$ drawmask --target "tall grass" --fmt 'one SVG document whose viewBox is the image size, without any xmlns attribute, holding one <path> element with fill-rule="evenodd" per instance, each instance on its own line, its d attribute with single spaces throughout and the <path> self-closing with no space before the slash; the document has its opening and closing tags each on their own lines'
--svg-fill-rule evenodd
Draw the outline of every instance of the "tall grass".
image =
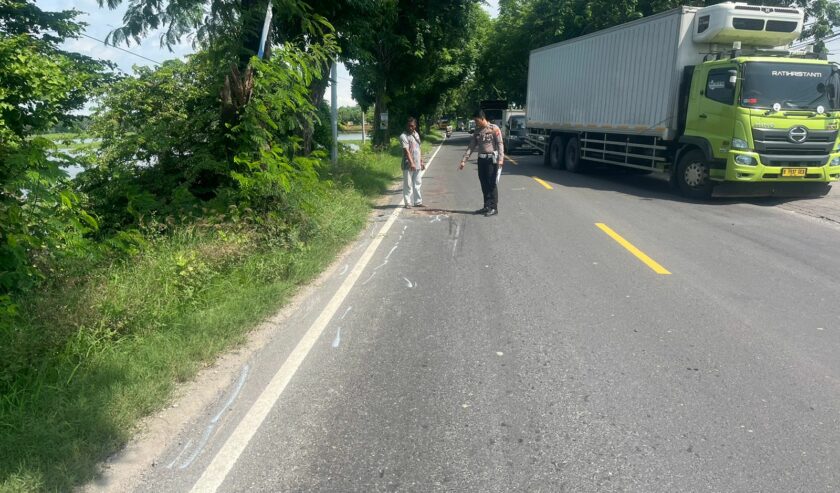
<svg viewBox="0 0 840 493">
<path fill-rule="evenodd" d="M 299 286 L 314 278 L 364 226 L 373 200 L 382 194 L 399 173 L 399 149 L 386 153 L 362 152 L 344 155 L 328 177 L 334 184 L 307 198 L 309 219 L 306 231 L 265 232 L 258 222 L 195 223 L 166 236 L 153 238 L 142 252 L 130 259 L 95 268 L 87 274 L 58 280 L 22 303 L 16 325 L 0 328 L 0 491 L 65 491 L 94 477 L 98 463 L 126 443 L 139 419 L 164 406 L 175 384 L 189 379 L 219 353 L 244 341 L 248 331 L 286 302 Z"/>
</svg>

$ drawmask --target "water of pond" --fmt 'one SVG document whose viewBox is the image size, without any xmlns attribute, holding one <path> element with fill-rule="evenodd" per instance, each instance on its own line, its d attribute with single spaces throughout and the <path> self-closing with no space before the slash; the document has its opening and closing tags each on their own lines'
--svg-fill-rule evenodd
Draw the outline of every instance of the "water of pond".
<svg viewBox="0 0 840 493">
<path fill-rule="evenodd" d="M 362 140 L 362 133 L 339 133 L 338 140 L 341 141 L 351 141 Z M 80 166 L 75 165 L 64 168 L 64 169 L 68 174 L 70 179 L 75 178 L 84 169 Z M 89 143 L 95 140 L 91 139 L 78 139 L 71 141 L 74 143 Z M 359 150 L 360 148 L 357 144 L 351 143 L 346 145 L 351 148 L 354 152 Z"/>
</svg>

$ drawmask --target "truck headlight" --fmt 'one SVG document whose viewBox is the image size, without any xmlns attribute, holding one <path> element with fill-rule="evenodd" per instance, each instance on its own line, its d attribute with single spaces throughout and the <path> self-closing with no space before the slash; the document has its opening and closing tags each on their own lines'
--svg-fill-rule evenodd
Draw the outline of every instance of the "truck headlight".
<svg viewBox="0 0 840 493">
<path fill-rule="evenodd" d="M 748 149 L 748 144 L 746 140 L 738 138 L 733 138 L 732 141 L 731 145 L 733 149 L 737 149 L 741 150 Z"/>
<path fill-rule="evenodd" d="M 750 166 L 754 166 L 757 164 L 755 159 L 749 155 L 740 155 L 735 156 L 735 162 L 740 165 Z"/>
<path fill-rule="evenodd" d="M 840 157 L 836 157 L 832 159 L 830 163 L 830 166 L 840 166 Z"/>
</svg>

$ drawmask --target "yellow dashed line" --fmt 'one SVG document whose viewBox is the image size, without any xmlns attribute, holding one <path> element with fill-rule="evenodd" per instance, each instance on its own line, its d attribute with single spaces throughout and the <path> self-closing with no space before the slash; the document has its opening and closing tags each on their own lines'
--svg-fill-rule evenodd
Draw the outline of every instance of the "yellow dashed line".
<svg viewBox="0 0 840 493">
<path fill-rule="evenodd" d="M 658 274 L 665 275 L 670 275 L 671 273 L 636 247 L 619 235 L 605 224 L 601 223 L 596 223 L 596 226 L 627 250 Z"/>
<path fill-rule="evenodd" d="M 535 177 L 532 177 L 536 182 L 540 184 L 544 187 L 549 190 L 553 190 L 553 186 L 543 180 L 539 178 L 534 176 Z"/>
</svg>

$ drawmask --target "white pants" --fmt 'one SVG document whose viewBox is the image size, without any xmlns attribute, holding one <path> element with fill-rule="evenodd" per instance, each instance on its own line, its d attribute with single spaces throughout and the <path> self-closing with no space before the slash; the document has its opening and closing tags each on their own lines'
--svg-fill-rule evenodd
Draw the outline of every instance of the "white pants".
<svg viewBox="0 0 840 493">
<path fill-rule="evenodd" d="M 417 205 L 422 203 L 421 189 L 422 179 L 421 170 L 418 169 L 413 171 L 404 168 L 403 173 L 403 192 L 404 204 L 408 206 Z M 413 192 L 414 199 L 412 202 L 412 193 Z"/>
</svg>

